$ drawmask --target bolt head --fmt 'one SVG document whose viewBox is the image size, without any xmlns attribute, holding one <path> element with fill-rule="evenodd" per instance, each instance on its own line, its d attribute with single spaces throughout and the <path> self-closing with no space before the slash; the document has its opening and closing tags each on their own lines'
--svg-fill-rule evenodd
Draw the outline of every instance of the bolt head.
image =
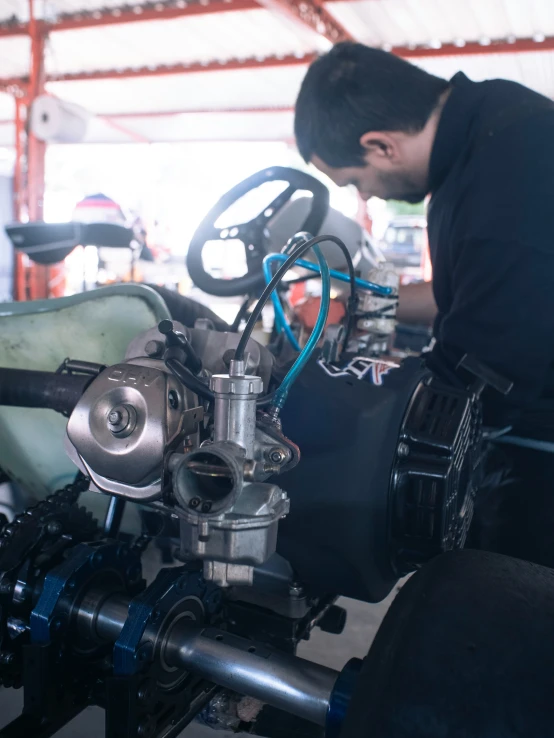
<svg viewBox="0 0 554 738">
<path fill-rule="evenodd" d="M 138 700 L 143 703 L 148 701 L 152 694 L 152 690 L 148 684 L 143 684 L 139 689 L 137 693 Z"/>
<path fill-rule="evenodd" d="M 15 656 L 13 653 L 8 652 L 1 652 L 0 655 L 0 663 L 3 665 L 9 665 L 14 662 Z"/>
<path fill-rule="evenodd" d="M 270 461 L 274 464 L 280 464 L 284 462 L 286 458 L 286 454 L 284 450 L 280 448 L 271 449 L 268 455 Z"/>
<path fill-rule="evenodd" d="M 302 586 L 298 583 L 297 582 L 293 582 L 289 588 L 289 595 L 292 597 L 300 597 L 304 594 L 304 590 Z"/>
<path fill-rule="evenodd" d="M 399 456 L 403 458 L 407 457 L 410 453 L 410 449 L 409 445 L 403 442 L 401 442 L 398 447 L 397 451 L 398 455 Z"/>
<path fill-rule="evenodd" d="M 109 430 L 115 435 L 123 438 L 130 434 L 133 430 L 136 424 L 136 411 L 131 405 L 119 404 L 111 409 L 107 415 L 107 425 Z"/>
<path fill-rule="evenodd" d="M 145 348 L 145 352 L 147 356 L 151 358 L 155 358 L 160 357 L 163 352 L 164 346 L 163 342 L 158 340 L 151 340 L 146 343 Z"/>
<path fill-rule="evenodd" d="M 52 521 L 48 523 L 47 528 L 47 532 L 51 535 L 58 535 L 60 534 L 62 530 L 62 526 L 60 522 L 58 521 Z"/>
<path fill-rule="evenodd" d="M 154 720 L 150 717 L 146 717 L 138 726 L 137 731 L 137 735 L 141 738 L 151 738 L 154 733 L 156 725 Z"/>
</svg>

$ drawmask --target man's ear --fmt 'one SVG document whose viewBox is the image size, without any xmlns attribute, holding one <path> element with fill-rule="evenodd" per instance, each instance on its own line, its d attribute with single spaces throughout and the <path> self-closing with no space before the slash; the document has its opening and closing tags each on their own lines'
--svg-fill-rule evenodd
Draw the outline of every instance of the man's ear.
<svg viewBox="0 0 554 738">
<path fill-rule="evenodd" d="M 384 132 L 367 132 L 361 136 L 359 143 L 366 153 L 366 154 L 393 162 L 397 159 L 399 152 L 397 144 L 393 136 Z"/>
</svg>

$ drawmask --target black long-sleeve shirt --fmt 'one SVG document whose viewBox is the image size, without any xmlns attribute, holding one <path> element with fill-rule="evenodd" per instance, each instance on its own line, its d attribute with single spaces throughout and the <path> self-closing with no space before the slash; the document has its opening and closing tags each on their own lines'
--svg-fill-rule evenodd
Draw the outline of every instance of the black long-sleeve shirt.
<svg viewBox="0 0 554 738">
<path fill-rule="evenodd" d="M 475 83 L 460 73 L 451 80 L 452 90 L 441 115 L 430 163 L 431 197 L 428 214 L 429 241 L 433 268 L 433 288 L 439 312 L 435 325 L 436 344 L 429 359 L 429 366 L 445 374 L 453 371 L 460 358 L 467 352 L 515 384 L 506 400 L 488 390 L 485 395 L 485 411 L 488 421 L 497 424 L 511 423 L 541 435 L 549 428 L 554 429 L 554 103 L 521 85 L 501 79 Z"/>
</svg>

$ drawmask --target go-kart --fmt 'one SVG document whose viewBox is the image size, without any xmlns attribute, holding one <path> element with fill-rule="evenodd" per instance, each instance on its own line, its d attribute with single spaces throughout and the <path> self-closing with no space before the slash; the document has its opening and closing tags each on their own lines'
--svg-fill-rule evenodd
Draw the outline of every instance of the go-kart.
<svg viewBox="0 0 554 738">
<path fill-rule="evenodd" d="M 319 237 L 295 241 L 264 289 L 257 275 L 260 296 L 241 333 L 215 329 L 203 314 L 190 325 L 177 322 L 158 293 L 142 285 L 120 285 L 57 300 L 4 306 L 0 318 L 0 465 L 7 476 L 40 501 L 4 525 L 0 533 L 0 678 L 5 687 L 24 687 L 24 711 L 0 736 L 50 736 L 91 703 L 105 708 L 108 738 L 172 737 L 196 719 L 214 728 L 270 736 L 406 737 L 550 735 L 554 709 L 552 691 L 554 584 L 550 570 L 491 554 L 463 550 L 480 481 L 484 451 L 479 397 L 489 376 L 468 356 L 464 366 L 473 379 L 464 386 L 449 386 L 412 356 L 395 365 L 349 355 L 343 339 L 317 350 L 323 336 L 332 275 Z M 284 363 L 250 337 L 260 312 L 285 275 L 312 248 L 322 277 L 321 309 L 314 332 L 289 363 Z M 391 607 L 366 657 L 348 662 L 340 673 L 296 656 L 296 646 L 316 627 L 340 635 L 346 614 L 335 602 L 338 594 L 378 603 L 403 575 L 415 571 Z M 173 561 L 162 567 L 150 558 L 153 541 L 171 540 Z M 390 286 L 364 284 L 387 300 L 395 299 Z M 350 299 L 362 287 L 349 268 Z M 332 234 L 327 238 L 346 258 L 344 244 Z M 143 564 L 155 569 L 144 579 Z"/>
</svg>

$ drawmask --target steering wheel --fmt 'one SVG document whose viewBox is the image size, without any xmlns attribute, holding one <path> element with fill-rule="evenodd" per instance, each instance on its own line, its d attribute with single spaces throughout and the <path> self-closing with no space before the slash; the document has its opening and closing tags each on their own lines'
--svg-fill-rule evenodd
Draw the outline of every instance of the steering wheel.
<svg viewBox="0 0 554 738">
<path fill-rule="evenodd" d="M 266 225 L 291 198 L 296 191 L 305 190 L 313 193 L 310 210 L 300 230 L 317 235 L 328 212 L 329 206 L 329 193 L 325 185 L 310 175 L 295 169 L 284 167 L 272 167 L 256 173 L 235 186 L 225 194 L 207 214 L 197 229 L 191 241 L 187 256 L 187 267 L 193 283 L 199 288 L 208 294 L 225 297 L 259 293 L 265 285 L 262 269 L 262 261 L 267 254 L 264 246 L 266 239 Z M 207 241 L 228 239 L 239 240 L 244 244 L 248 272 L 243 276 L 226 280 L 214 278 L 205 271 L 201 254 Z M 281 193 L 257 216 L 248 222 L 224 228 L 217 228 L 215 224 L 220 216 L 224 213 L 237 201 L 247 193 L 270 181 L 282 181 L 288 183 L 288 187 Z"/>
</svg>

